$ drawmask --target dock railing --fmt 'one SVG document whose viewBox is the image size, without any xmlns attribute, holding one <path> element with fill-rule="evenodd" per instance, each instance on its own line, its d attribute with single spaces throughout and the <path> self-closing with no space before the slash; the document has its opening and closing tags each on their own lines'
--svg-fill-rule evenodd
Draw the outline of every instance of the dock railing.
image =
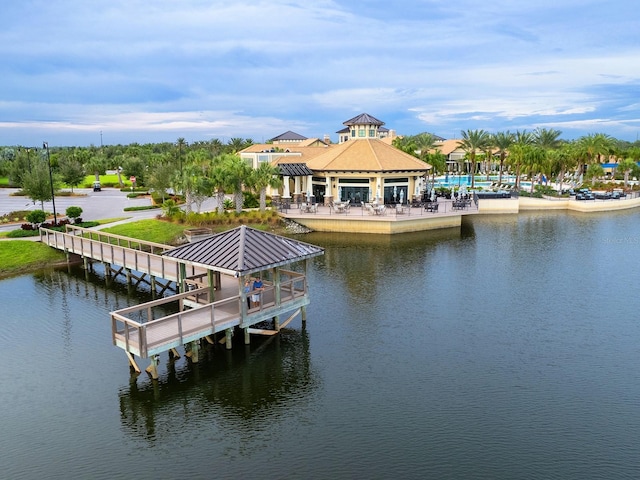
<svg viewBox="0 0 640 480">
<path fill-rule="evenodd" d="M 133 240 L 129 238 L 75 227 L 67 226 L 68 232 L 60 232 L 50 229 L 40 228 L 40 235 L 42 243 L 63 251 L 76 254 L 102 262 L 112 264 L 157 276 L 170 280 L 177 281 L 180 277 L 180 261 L 169 257 L 162 256 L 161 253 L 172 247 L 162 244 Z"/>
<path fill-rule="evenodd" d="M 129 352 L 145 358 L 158 349 L 164 350 L 224 329 L 240 324 L 240 297 L 236 296 L 209 303 L 209 288 L 202 288 L 173 296 L 118 310 L 111 313 L 113 343 Z M 162 306 L 178 301 L 178 312 L 167 315 L 162 314 L 155 316 Z M 201 304 L 198 308 L 185 308 L 185 305 Z M 170 345 L 166 348 L 160 348 L 164 345 Z"/>
</svg>

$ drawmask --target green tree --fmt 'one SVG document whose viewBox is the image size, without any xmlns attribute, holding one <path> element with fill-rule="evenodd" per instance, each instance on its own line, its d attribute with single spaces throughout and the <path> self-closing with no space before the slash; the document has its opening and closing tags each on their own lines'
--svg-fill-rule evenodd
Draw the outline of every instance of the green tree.
<svg viewBox="0 0 640 480">
<path fill-rule="evenodd" d="M 179 168 L 179 170 L 182 170 L 183 166 L 183 151 L 185 151 L 188 144 L 187 143 L 183 137 L 181 137 L 177 139 L 176 143 L 177 153 L 177 157 Z"/>
<path fill-rule="evenodd" d="M 282 185 L 282 180 L 279 176 L 279 169 L 267 162 L 263 162 L 259 164 L 258 168 L 252 171 L 250 177 L 250 183 L 259 193 L 259 199 L 260 211 L 262 212 L 266 210 L 266 193 L 267 187 L 278 188 Z"/>
<path fill-rule="evenodd" d="M 82 207 L 76 206 L 68 206 L 65 212 L 67 217 L 73 219 L 74 223 L 78 223 L 78 219 L 79 219 L 83 211 Z"/>
<path fill-rule="evenodd" d="M 42 224 L 46 219 L 47 216 L 44 210 L 33 210 L 28 213 L 26 217 L 27 221 L 31 223 L 31 224 L 38 225 Z"/>
<path fill-rule="evenodd" d="M 243 203 L 243 185 L 250 180 L 251 173 L 252 169 L 243 159 L 236 155 L 228 155 L 223 165 L 227 173 L 227 178 L 232 189 L 236 213 L 240 213 L 242 211 Z"/>
<path fill-rule="evenodd" d="M 60 161 L 59 168 L 61 178 L 63 182 L 71 187 L 72 193 L 74 188 L 80 185 L 84 182 L 85 174 L 84 169 L 81 162 L 74 158 L 65 158 Z"/>
<path fill-rule="evenodd" d="M 137 156 L 126 156 L 123 162 L 123 172 L 127 178 L 132 176 L 136 178 L 136 185 L 145 185 L 146 164 L 144 160 Z"/>
<path fill-rule="evenodd" d="M 410 135 L 396 136 L 392 141 L 392 146 L 402 151 L 411 155 L 416 156 L 416 152 L 418 148 L 415 142 L 415 137 Z"/>
<path fill-rule="evenodd" d="M 499 176 L 498 183 L 501 184 L 504 167 L 505 160 L 510 147 L 512 146 L 515 140 L 515 136 L 507 130 L 506 132 L 498 132 L 492 136 L 492 142 L 496 148 L 499 155 Z"/>
<path fill-rule="evenodd" d="M 7 174 L 11 183 L 12 184 L 18 187 L 22 187 L 24 178 L 31 171 L 31 164 L 37 162 L 37 158 L 34 151 L 33 153 L 30 148 L 24 150 L 20 149 L 16 155 L 7 156 L 7 157 L 4 161 Z M 5 149 L 7 152 L 9 149 Z"/>
<path fill-rule="evenodd" d="M 624 182 L 624 186 L 625 190 L 628 186 L 629 178 L 630 173 L 637 167 L 636 161 L 631 158 L 625 158 L 618 162 L 616 169 L 617 170 L 623 173 Z"/>
<path fill-rule="evenodd" d="M 44 209 L 44 202 L 52 200 L 52 193 L 50 172 L 47 162 L 43 160 L 39 160 L 33 165 L 30 173 L 24 176 L 22 189 L 26 196 L 34 202 L 40 202 L 42 211 Z M 57 189 L 55 179 L 54 181 L 54 193 Z"/>
<path fill-rule="evenodd" d="M 425 161 L 431 165 L 432 184 L 435 184 L 435 178 L 437 174 L 441 174 L 446 171 L 447 163 L 446 165 L 447 156 L 440 151 L 438 149 L 427 155 Z"/>
<path fill-rule="evenodd" d="M 208 176 L 210 180 L 213 192 L 215 193 L 218 213 L 222 214 L 225 210 L 225 195 L 228 190 L 231 191 L 233 188 L 233 180 L 226 166 L 227 164 L 232 162 L 234 155 L 228 154 L 222 154 L 213 158 L 209 165 Z"/>
<path fill-rule="evenodd" d="M 566 143 L 559 148 L 550 152 L 548 156 L 552 171 L 556 173 L 560 193 L 563 189 L 563 185 L 565 174 L 570 170 L 576 167 L 578 158 L 577 150 L 573 144 Z"/>
<path fill-rule="evenodd" d="M 229 140 L 227 145 L 228 149 L 231 153 L 235 154 L 244 149 L 252 145 L 253 141 L 250 139 L 243 139 L 238 137 L 234 137 Z"/>
<path fill-rule="evenodd" d="M 593 163 L 588 166 L 586 173 L 587 177 L 592 179 L 592 185 L 595 185 L 597 178 L 601 178 L 604 174 L 604 170 L 601 164 L 599 163 Z"/>
<path fill-rule="evenodd" d="M 582 175 L 584 163 L 591 164 L 599 160 L 602 155 L 608 154 L 610 149 L 612 146 L 612 138 L 605 134 L 597 133 L 595 134 L 589 134 L 578 139 L 577 144 L 580 151 L 587 160 L 580 163 L 578 171 L 578 175 Z"/>
<path fill-rule="evenodd" d="M 550 150 L 558 148 L 560 144 L 559 138 L 562 133 L 561 131 L 553 129 L 542 128 L 538 127 L 533 133 L 533 143 L 543 150 Z"/>
<path fill-rule="evenodd" d="M 461 131 L 462 140 L 458 142 L 458 145 L 467 153 L 471 167 L 472 179 L 471 189 L 475 187 L 476 156 L 478 151 L 483 151 L 490 139 L 490 134 L 484 130 L 480 129 L 481 130 L 471 130 Z"/>
<path fill-rule="evenodd" d="M 146 181 L 146 185 L 160 196 L 163 203 L 165 202 L 165 197 L 168 189 L 172 187 L 173 183 L 173 178 L 176 173 L 174 165 L 167 163 L 158 163 L 151 168 Z"/>
<path fill-rule="evenodd" d="M 85 164 L 85 168 L 86 172 L 90 172 L 94 175 L 96 183 L 100 181 L 100 175 L 104 175 L 106 170 L 106 157 L 102 154 L 98 153 L 88 158 Z"/>
</svg>

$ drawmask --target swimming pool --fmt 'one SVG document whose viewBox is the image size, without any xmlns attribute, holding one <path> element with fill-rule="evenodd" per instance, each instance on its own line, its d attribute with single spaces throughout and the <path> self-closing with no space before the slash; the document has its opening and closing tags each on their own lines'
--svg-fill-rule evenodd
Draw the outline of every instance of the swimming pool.
<svg viewBox="0 0 640 480">
<path fill-rule="evenodd" d="M 471 183 L 471 175 L 444 175 L 442 176 L 436 177 L 434 186 L 437 188 L 458 188 L 463 186 L 470 189 Z M 489 175 L 489 181 L 486 180 L 486 175 L 475 175 L 475 188 L 490 189 L 494 183 L 497 183 L 499 179 L 498 175 Z M 513 185 L 515 182 L 515 176 L 502 174 L 501 185 Z M 520 188 L 524 189 L 530 188 L 531 183 L 520 181 Z"/>
</svg>

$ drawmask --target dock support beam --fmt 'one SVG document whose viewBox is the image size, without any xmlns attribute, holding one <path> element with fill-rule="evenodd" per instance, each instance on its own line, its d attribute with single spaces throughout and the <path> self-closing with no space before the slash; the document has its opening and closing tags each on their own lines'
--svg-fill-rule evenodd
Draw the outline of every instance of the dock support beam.
<svg viewBox="0 0 640 480">
<path fill-rule="evenodd" d="M 146 372 L 150 374 L 153 379 L 156 380 L 158 379 L 157 365 L 159 364 L 159 355 L 152 355 L 150 358 L 151 363 L 150 364 L 145 370 Z"/>
<path fill-rule="evenodd" d="M 301 309 L 302 326 L 306 326 L 306 321 L 307 317 L 306 312 L 306 306 L 302 306 Z"/>
<path fill-rule="evenodd" d="M 137 374 L 141 373 L 141 371 L 136 362 L 133 356 L 130 352 L 126 351 L 125 352 L 129 360 L 130 366 L 134 369 Z"/>
<path fill-rule="evenodd" d="M 225 330 L 225 339 L 226 347 L 229 351 L 232 347 L 232 333 L 233 333 L 231 328 L 229 328 Z"/>
<path fill-rule="evenodd" d="M 155 299 L 157 294 L 156 289 L 156 277 L 155 275 L 151 275 L 150 277 L 151 287 L 152 298 Z"/>
<path fill-rule="evenodd" d="M 244 341 L 245 345 L 249 345 L 250 343 L 250 335 L 248 327 L 243 329 L 244 333 Z"/>
<path fill-rule="evenodd" d="M 186 356 L 191 359 L 192 363 L 198 363 L 199 361 L 199 350 L 200 346 L 198 341 L 192 341 L 187 344 L 187 351 Z"/>
</svg>

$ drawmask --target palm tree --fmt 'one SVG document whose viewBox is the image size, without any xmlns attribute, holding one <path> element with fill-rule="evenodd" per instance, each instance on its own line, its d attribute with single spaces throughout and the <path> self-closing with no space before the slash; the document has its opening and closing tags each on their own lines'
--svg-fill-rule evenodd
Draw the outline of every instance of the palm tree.
<svg viewBox="0 0 640 480">
<path fill-rule="evenodd" d="M 223 154 L 214 157 L 209 166 L 208 174 L 212 187 L 213 192 L 215 192 L 217 201 L 217 210 L 219 214 L 224 213 L 224 203 L 226 191 L 232 189 L 232 180 L 226 167 L 226 164 L 230 162 L 229 158 L 231 154 Z"/>
<path fill-rule="evenodd" d="M 620 161 L 616 169 L 623 172 L 624 178 L 624 188 L 626 189 L 628 185 L 629 176 L 633 169 L 637 167 L 636 161 L 631 157 L 627 157 Z"/>
<path fill-rule="evenodd" d="M 253 141 L 250 139 L 243 139 L 239 137 L 232 137 L 228 142 L 228 146 L 231 152 L 231 153 L 235 154 L 253 144 Z"/>
<path fill-rule="evenodd" d="M 546 169 L 545 162 L 546 156 L 543 150 L 535 145 L 530 144 L 522 146 L 521 155 L 521 165 L 529 177 L 531 184 L 530 192 L 533 193 L 534 189 L 534 178 L 537 174 Z"/>
<path fill-rule="evenodd" d="M 186 148 L 187 144 L 184 138 L 182 137 L 181 137 L 177 139 L 176 144 L 178 151 L 177 153 L 180 172 L 182 169 L 182 153 L 185 148 Z"/>
<path fill-rule="evenodd" d="M 447 164 L 446 165 L 447 156 L 438 150 L 437 150 L 427 155 L 425 161 L 431 165 L 432 183 L 435 184 L 435 177 L 437 173 L 441 173 L 445 172 Z"/>
<path fill-rule="evenodd" d="M 559 185 L 559 191 L 562 192 L 563 188 L 563 184 L 565 173 L 577 165 L 577 158 L 578 160 L 577 150 L 573 144 L 568 143 L 561 146 L 559 149 L 553 150 L 549 153 L 549 161 L 552 171 L 557 172 L 557 177 Z"/>
<path fill-rule="evenodd" d="M 266 191 L 267 187 L 278 188 L 282 185 L 282 180 L 279 176 L 280 172 L 278 168 L 267 162 L 261 162 L 257 168 L 251 172 L 251 180 L 250 182 L 253 188 L 257 189 L 259 192 L 260 211 L 263 212 L 266 210 Z"/>
<path fill-rule="evenodd" d="M 597 178 L 604 176 L 604 170 L 601 164 L 596 161 L 588 166 L 586 173 L 586 176 L 592 179 L 592 185 L 594 186 L 596 182 Z"/>
<path fill-rule="evenodd" d="M 540 171 L 549 177 L 551 176 L 551 169 L 552 165 L 550 159 L 550 152 L 558 148 L 560 144 L 559 136 L 563 133 L 559 130 L 542 128 L 538 127 L 533 133 L 533 143 L 538 149 L 543 158 L 540 160 L 544 166 Z"/>
<path fill-rule="evenodd" d="M 583 172 L 583 167 L 584 163 L 591 164 L 595 161 L 596 157 L 599 161 L 601 155 L 608 154 L 612 144 L 612 138 L 608 135 L 600 133 L 589 134 L 578 139 L 577 143 L 581 152 L 586 158 L 586 162 L 581 162 L 578 173 L 581 175 Z"/>
<path fill-rule="evenodd" d="M 499 178 L 498 183 L 501 184 L 502 182 L 502 177 L 505 159 L 508 151 L 512 144 L 514 143 L 515 139 L 514 135 L 508 131 L 504 132 L 498 132 L 493 135 L 493 143 L 497 149 L 499 154 L 500 159 L 499 174 Z"/>
<path fill-rule="evenodd" d="M 94 174 L 96 183 L 100 181 L 100 175 L 105 173 L 106 167 L 106 160 L 103 153 L 99 153 L 94 155 L 89 159 L 85 165 L 86 172 L 90 172 Z"/>
<path fill-rule="evenodd" d="M 472 181 L 471 188 L 475 188 L 476 152 L 483 150 L 490 139 L 490 134 L 484 130 L 480 129 L 481 130 L 471 130 L 461 131 L 462 140 L 457 143 L 468 154 L 472 172 Z"/>
<path fill-rule="evenodd" d="M 489 181 L 490 177 L 491 166 L 493 159 L 493 152 L 495 146 L 493 140 L 493 135 L 489 134 L 489 138 L 483 148 L 484 156 L 485 171 L 486 175 L 486 180 Z"/>
<path fill-rule="evenodd" d="M 243 203 L 243 185 L 249 181 L 252 169 L 242 158 L 237 155 L 227 154 L 223 165 L 228 175 L 229 184 L 232 188 L 236 213 L 240 213 L 242 211 Z"/>
<path fill-rule="evenodd" d="M 392 146 L 402 151 L 411 155 L 416 156 L 416 152 L 418 149 L 415 143 L 415 136 L 406 135 L 404 136 L 399 136 L 393 139 Z"/>
<path fill-rule="evenodd" d="M 533 143 L 544 150 L 550 150 L 558 148 L 560 144 L 559 136 L 563 133 L 559 130 L 542 128 L 538 127 L 533 133 Z"/>
<path fill-rule="evenodd" d="M 424 161 L 425 159 L 434 148 L 435 146 L 435 139 L 433 135 L 426 132 L 424 132 L 419 134 L 414 137 L 414 141 L 416 149 L 417 156 Z"/>
<path fill-rule="evenodd" d="M 526 152 L 526 147 L 533 143 L 533 135 L 525 130 L 521 131 L 517 130 L 514 136 L 514 142 L 509 157 L 509 162 L 515 174 L 515 188 L 520 189 L 520 179 L 521 169 Z"/>
</svg>

